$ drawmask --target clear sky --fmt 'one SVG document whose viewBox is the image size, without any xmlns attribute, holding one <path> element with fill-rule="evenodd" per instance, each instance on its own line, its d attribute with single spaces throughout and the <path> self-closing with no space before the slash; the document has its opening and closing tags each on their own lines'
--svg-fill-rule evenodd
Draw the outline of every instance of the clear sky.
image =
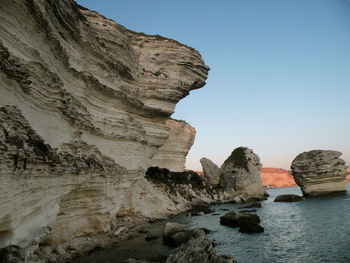
<svg viewBox="0 0 350 263">
<path fill-rule="evenodd" d="M 79 4 L 96 11 L 124 26 L 134 31 L 160 35 L 177 40 L 198 50 L 201 54 L 206 64 L 211 67 L 206 85 L 201 89 L 192 91 L 190 95 L 178 103 L 173 118 L 185 120 L 197 129 L 196 140 L 187 158 L 187 168 L 201 170 L 199 158 L 206 157 L 221 165 L 235 147 L 247 146 L 260 156 L 262 162 L 265 167 L 279 167 L 289 169 L 290 163 L 298 153 L 314 149 L 329 149 L 344 152 L 342 157 L 350 166 L 350 2 L 346 0 L 180 0 L 173 1 L 159 0 L 131 0 L 125 1 L 103 0 L 77 0 Z"/>
</svg>

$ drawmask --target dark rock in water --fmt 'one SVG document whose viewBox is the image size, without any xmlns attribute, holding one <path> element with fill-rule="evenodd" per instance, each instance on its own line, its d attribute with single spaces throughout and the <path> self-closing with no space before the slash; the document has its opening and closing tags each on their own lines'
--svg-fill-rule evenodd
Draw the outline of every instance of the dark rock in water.
<svg viewBox="0 0 350 263">
<path fill-rule="evenodd" d="M 222 211 L 229 211 L 229 209 L 223 208 L 218 210 Z"/>
<path fill-rule="evenodd" d="M 302 196 L 291 194 L 285 194 L 283 195 L 279 195 L 275 198 L 274 202 L 294 202 L 302 200 L 303 198 Z"/>
<path fill-rule="evenodd" d="M 254 203 L 253 203 L 247 206 L 241 207 L 240 206 L 240 210 L 242 208 L 261 208 L 262 207 L 261 203 L 256 203 L 258 202 Z"/>
<path fill-rule="evenodd" d="M 252 213 L 250 212 L 254 212 L 258 211 L 255 209 L 251 209 L 253 210 L 242 210 L 239 212 L 247 212 Z"/>
<path fill-rule="evenodd" d="M 204 215 L 205 214 L 213 213 L 215 211 L 209 208 L 205 208 L 203 211 Z"/>
<path fill-rule="evenodd" d="M 254 197 L 249 198 L 247 201 L 248 202 L 257 202 L 267 200 L 267 196 L 265 196 L 265 194 L 269 196 L 269 194 L 265 192 L 264 196 Z"/>
<path fill-rule="evenodd" d="M 212 231 L 206 228 L 200 228 L 200 230 L 203 230 L 205 234 L 211 233 Z"/>
<path fill-rule="evenodd" d="M 145 237 L 145 240 L 148 241 L 154 240 L 158 238 L 157 236 L 149 235 Z"/>
<path fill-rule="evenodd" d="M 199 230 L 195 236 L 190 241 L 185 244 L 183 244 L 179 247 L 172 251 L 167 258 L 166 263 L 186 263 L 190 262 L 197 263 L 237 263 L 232 257 L 223 255 L 217 255 L 213 247 L 213 242 L 210 240 L 205 238 L 205 234 L 204 231 Z"/>
<path fill-rule="evenodd" d="M 21 247 L 15 245 L 11 245 L 7 247 L 5 247 L 0 249 L 0 262 L 3 263 L 20 263 L 25 262 L 25 257 L 22 249 L 21 248 Z"/>
<path fill-rule="evenodd" d="M 218 213 L 214 213 L 211 215 L 215 216 L 216 215 L 221 215 Z"/>
<path fill-rule="evenodd" d="M 229 226 L 233 227 L 237 227 L 248 222 L 251 222 L 260 223 L 260 219 L 258 215 L 252 214 L 248 212 L 228 212 L 230 213 L 226 213 L 224 216 L 220 217 L 220 224 Z"/>
<path fill-rule="evenodd" d="M 252 222 L 248 222 L 250 223 L 247 223 L 240 225 L 240 227 L 239 231 L 245 233 L 257 233 L 264 232 L 264 228 L 260 225 L 256 223 Z"/>
<path fill-rule="evenodd" d="M 248 212 L 230 212 L 219 218 L 221 219 L 220 220 L 220 224 L 233 227 L 240 227 L 240 232 L 263 232 L 264 228 L 259 225 L 260 221 L 260 217 L 256 215 Z"/>
<path fill-rule="evenodd" d="M 200 213 L 196 212 L 191 212 L 191 216 L 200 216 Z"/>
</svg>

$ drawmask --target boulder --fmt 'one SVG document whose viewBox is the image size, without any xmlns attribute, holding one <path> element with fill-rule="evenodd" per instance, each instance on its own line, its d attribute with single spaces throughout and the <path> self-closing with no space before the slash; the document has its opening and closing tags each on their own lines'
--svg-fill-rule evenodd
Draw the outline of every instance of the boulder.
<svg viewBox="0 0 350 263">
<path fill-rule="evenodd" d="M 340 152 L 328 150 L 314 150 L 307 152 L 303 152 L 296 157 L 291 164 L 292 174 L 297 185 L 301 187 L 304 197 L 319 195 L 323 195 L 338 192 L 342 192 L 346 191 L 346 186 L 345 179 L 347 174 L 345 161 L 339 158 L 342 154 Z"/>
<path fill-rule="evenodd" d="M 260 225 L 256 223 L 250 222 L 249 223 L 243 224 L 240 226 L 239 231 L 239 232 L 248 233 L 257 233 L 264 232 L 264 228 Z"/>
<path fill-rule="evenodd" d="M 167 222 L 163 232 L 163 240 L 164 244 L 171 246 L 177 247 L 183 243 L 184 243 L 188 242 L 191 238 L 196 236 L 201 232 L 204 230 L 194 229 L 190 230 L 188 229 L 183 225 L 176 223 Z"/>
<path fill-rule="evenodd" d="M 239 208 L 261 208 L 262 207 L 261 203 L 256 202 L 254 203 L 253 203 L 249 205 L 241 207 Z"/>
<path fill-rule="evenodd" d="M 256 232 L 256 233 L 260 232 L 264 232 L 264 228 L 258 224 L 260 223 L 260 217 L 256 215 L 248 212 L 230 212 L 219 218 L 221 219 L 220 220 L 220 224 L 233 227 L 240 227 L 239 231 L 242 232 L 247 232 L 251 233 Z"/>
<path fill-rule="evenodd" d="M 245 147 L 238 147 L 232 151 L 231 155 L 227 158 L 223 164 L 220 169 L 221 175 L 220 185 L 224 192 L 228 193 L 232 196 L 246 194 L 246 198 L 242 199 L 245 201 L 251 197 L 262 197 L 266 194 L 265 189 L 260 178 L 260 172 L 262 165 L 258 156 L 252 150 Z"/>
<path fill-rule="evenodd" d="M 172 251 L 166 259 L 166 263 L 185 263 L 192 262 L 197 263 L 195 262 L 204 263 L 234 263 L 236 262 L 232 257 L 223 255 L 217 255 L 214 249 L 213 244 L 211 240 L 205 238 L 205 232 L 200 230 L 190 241 L 185 244 L 183 244 L 179 247 Z"/>
<path fill-rule="evenodd" d="M 200 161 L 205 179 L 209 182 L 210 185 L 215 186 L 219 184 L 220 180 L 220 175 L 221 175 L 219 167 L 214 163 L 210 160 L 206 158 L 201 158 Z"/>
<path fill-rule="evenodd" d="M 302 200 L 303 198 L 302 196 L 291 194 L 285 194 L 283 195 L 279 195 L 275 198 L 274 202 L 294 202 Z"/>
</svg>

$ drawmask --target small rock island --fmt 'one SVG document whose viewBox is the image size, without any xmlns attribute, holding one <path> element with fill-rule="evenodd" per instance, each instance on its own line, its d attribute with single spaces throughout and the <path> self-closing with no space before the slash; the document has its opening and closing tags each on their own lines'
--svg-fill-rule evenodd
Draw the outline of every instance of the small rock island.
<svg viewBox="0 0 350 263">
<path fill-rule="evenodd" d="M 337 151 L 325 150 L 314 150 L 307 152 L 303 152 L 296 157 L 291 164 L 292 174 L 298 186 L 300 186 L 304 196 L 306 197 L 310 196 L 323 195 L 338 192 L 346 192 L 346 184 L 345 180 L 347 173 L 347 166 L 345 165 L 345 161 L 340 158 L 339 157 L 343 154 Z"/>
</svg>

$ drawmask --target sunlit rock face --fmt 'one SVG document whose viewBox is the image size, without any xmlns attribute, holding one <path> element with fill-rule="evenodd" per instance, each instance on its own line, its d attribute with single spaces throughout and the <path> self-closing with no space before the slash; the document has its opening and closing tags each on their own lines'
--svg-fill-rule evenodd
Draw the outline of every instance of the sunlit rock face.
<svg viewBox="0 0 350 263">
<path fill-rule="evenodd" d="M 314 151 L 304 152 L 298 155 L 293 161 L 291 165 L 292 173 L 296 183 L 300 186 L 304 196 L 322 195 L 327 194 L 346 191 L 346 185 L 345 180 L 347 173 L 347 166 L 345 165 L 345 161 L 339 157 L 343 154 L 337 151 L 325 150 L 312 150 Z"/>
<path fill-rule="evenodd" d="M 220 168 L 221 173 L 221 177 L 220 184 L 226 194 L 229 194 L 230 196 L 239 195 L 244 195 L 248 198 L 254 196 L 264 196 L 265 192 L 260 176 L 260 171 L 263 165 L 260 163 L 260 159 L 252 150 L 245 147 L 239 147 L 234 149 L 230 156 L 228 157 Z"/>
<path fill-rule="evenodd" d="M 0 247 L 12 244 L 20 244 L 27 247 L 36 246 L 41 242 L 48 244 L 56 244 L 75 237 L 107 230 L 120 224 L 120 218 L 137 216 L 157 217 L 180 210 L 175 203 L 144 179 L 145 170 L 155 163 L 179 171 L 183 169 L 186 154 L 193 142 L 194 130 L 188 124 L 169 119 L 177 102 L 192 90 L 203 87 L 209 69 L 204 63 L 199 53 L 192 48 L 166 38 L 135 33 L 96 13 L 81 7 L 71 0 L 52 1 L 36 0 L 13 1 L 0 0 L 0 105 L 1 109 L 0 148 Z"/>
<path fill-rule="evenodd" d="M 297 186 L 295 182 L 293 177 L 287 170 L 279 168 L 262 168 L 261 171 L 260 175 L 262 182 L 263 185 L 269 188 L 277 188 L 290 187 Z"/>
</svg>

